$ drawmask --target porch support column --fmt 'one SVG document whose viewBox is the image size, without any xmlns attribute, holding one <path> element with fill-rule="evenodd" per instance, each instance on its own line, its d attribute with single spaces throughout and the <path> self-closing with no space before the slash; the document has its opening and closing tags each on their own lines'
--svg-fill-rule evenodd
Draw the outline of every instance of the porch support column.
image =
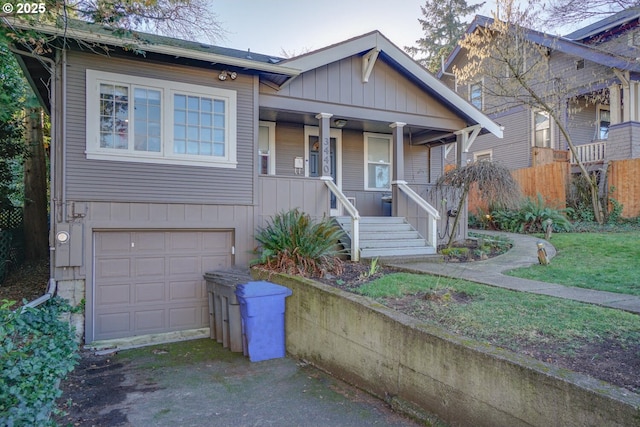
<svg viewBox="0 0 640 427">
<path fill-rule="evenodd" d="M 327 177 L 331 178 L 331 161 L 330 154 L 331 156 L 330 145 L 330 118 L 334 115 L 329 113 L 319 113 L 316 117 L 319 121 L 319 134 L 320 148 L 319 152 L 320 156 L 320 176 L 324 178 Z"/>
<path fill-rule="evenodd" d="M 397 182 L 404 182 L 404 159 L 403 144 L 404 142 L 403 129 L 406 123 L 399 122 L 395 122 L 389 125 L 392 129 L 393 160 L 392 181 L 392 216 L 398 216 L 399 195 L 400 192 L 397 186 Z"/>
<path fill-rule="evenodd" d="M 622 109 L 622 105 L 621 88 L 619 84 L 615 84 L 609 87 L 610 99 L 610 115 L 611 125 L 618 124 L 622 122 L 622 115 L 621 113 Z"/>
</svg>

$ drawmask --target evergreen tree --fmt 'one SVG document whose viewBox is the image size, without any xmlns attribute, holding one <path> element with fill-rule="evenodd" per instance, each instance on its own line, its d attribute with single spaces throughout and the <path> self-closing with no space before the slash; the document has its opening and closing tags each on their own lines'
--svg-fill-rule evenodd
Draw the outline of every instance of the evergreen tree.
<svg viewBox="0 0 640 427">
<path fill-rule="evenodd" d="M 466 0 L 426 0 L 425 5 L 420 7 L 424 18 L 418 19 L 426 36 L 416 41 L 417 46 L 405 47 L 406 51 L 422 65 L 432 72 L 437 72 L 441 63 L 441 58 L 446 58 L 455 47 L 458 41 L 465 32 L 468 22 L 464 21 L 464 17 L 474 14 L 485 2 L 468 6 Z"/>
</svg>

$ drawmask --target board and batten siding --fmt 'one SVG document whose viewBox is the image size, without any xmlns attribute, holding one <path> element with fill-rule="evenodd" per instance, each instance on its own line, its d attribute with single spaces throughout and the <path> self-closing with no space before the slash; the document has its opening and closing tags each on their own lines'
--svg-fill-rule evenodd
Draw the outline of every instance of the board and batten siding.
<svg viewBox="0 0 640 427">
<path fill-rule="evenodd" d="M 219 71 L 156 63 L 144 59 L 136 60 L 113 57 L 107 57 L 71 51 L 68 56 L 66 110 L 66 194 L 70 200 L 96 201 L 165 202 L 215 204 L 249 204 L 253 203 L 254 171 L 254 137 L 255 117 L 253 77 L 240 75 L 235 81 L 220 82 L 216 77 Z M 226 168 L 97 160 L 88 160 L 85 155 L 86 145 L 86 73 L 87 69 L 208 86 L 213 86 L 237 91 L 237 167 L 233 169 Z"/>
<path fill-rule="evenodd" d="M 413 83 L 404 77 L 380 58 L 377 61 L 367 83 L 362 83 L 362 56 L 355 55 L 303 73 L 278 92 L 277 96 L 302 99 L 328 103 L 385 110 L 431 117 L 459 120 L 452 112 Z"/>
</svg>

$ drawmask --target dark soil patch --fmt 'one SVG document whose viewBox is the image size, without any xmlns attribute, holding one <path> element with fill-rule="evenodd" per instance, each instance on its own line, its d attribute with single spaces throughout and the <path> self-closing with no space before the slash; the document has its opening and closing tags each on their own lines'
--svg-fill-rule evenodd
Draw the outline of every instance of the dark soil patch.
<svg viewBox="0 0 640 427">
<path fill-rule="evenodd" d="M 26 263 L 11 272 L 0 285 L 0 301 L 4 300 L 15 301 L 17 304 L 11 307 L 14 309 L 22 305 L 25 300 L 29 302 L 43 295 L 46 291 L 50 275 L 48 259 L 39 261 Z"/>
<path fill-rule="evenodd" d="M 616 339 L 608 338 L 598 342 L 586 343 L 567 350 L 566 344 L 550 342 L 545 343 L 515 342 L 499 346 L 521 354 L 607 382 L 640 394 L 640 343 L 625 345 Z M 398 298 L 390 298 L 380 301 L 386 306 L 420 320 L 445 327 L 432 310 L 428 309 L 428 304 L 466 304 L 472 301 L 468 294 L 454 292 L 444 289 L 440 289 L 432 293 L 419 293 Z M 338 277 L 330 276 L 315 280 L 353 293 L 362 285 L 383 275 L 395 272 L 396 270 L 381 266 L 376 274 L 371 276 L 367 275 L 370 266 L 345 261 L 343 274 Z"/>
</svg>

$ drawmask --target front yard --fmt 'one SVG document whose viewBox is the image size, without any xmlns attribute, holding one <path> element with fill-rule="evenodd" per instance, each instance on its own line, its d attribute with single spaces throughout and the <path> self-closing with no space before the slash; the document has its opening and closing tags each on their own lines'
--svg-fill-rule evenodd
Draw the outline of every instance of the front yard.
<svg viewBox="0 0 640 427">
<path fill-rule="evenodd" d="M 503 348 L 603 380 L 638 393 L 640 386 L 640 316 L 626 312 L 563 299 L 496 288 L 462 280 L 384 270 L 378 273 L 373 280 L 368 280 L 370 271 L 364 269 L 353 281 L 320 279 L 325 283 L 355 293 L 370 297 L 387 306 L 430 324 L 441 326 L 450 332 Z M 552 243 L 558 247 L 558 255 L 549 266 L 534 266 L 516 271 L 519 276 L 563 284 L 639 295 L 640 259 L 639 231 L 627 233 L 581 233 L 553 234 Z"/>
<path fill-rule="evenodd" d="M 551 242 L 557 250 L 557 255 L 548 266 L 535 265 L 531 267 L 512 270 L 506 274 L 518 277 L 571 286 L 634 295 L 640 295 L 640 230 L 621 233 L 561 233 L 553 234 Z"/>
</svg>

